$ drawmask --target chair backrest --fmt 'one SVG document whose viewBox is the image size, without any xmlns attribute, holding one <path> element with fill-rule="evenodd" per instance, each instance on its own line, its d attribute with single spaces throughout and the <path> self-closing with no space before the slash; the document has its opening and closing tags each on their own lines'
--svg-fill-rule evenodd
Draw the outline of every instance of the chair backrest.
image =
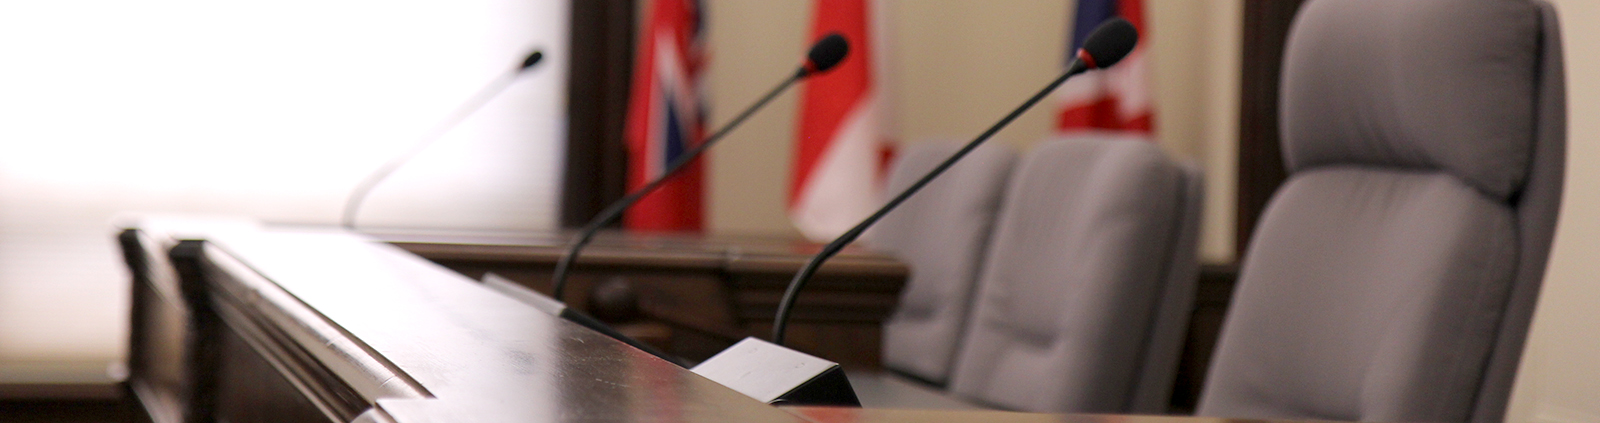
<svg viewBox="0 0 1600 423">
<path fill-rule="evenodd" d="M 1165 412 L 1197 279 L 1195 255 L 1201 199 L 1199 174 L 1171 162 L 1155 145 L 1141 138 L 1115 137 L 1057 139 L 1037 146 L 1021 163 L 1011 179 L 983 269 L 973 313 L 949 388 L 954 394 L 1002 408 L 1047 412 Z"/>
<path fill-rule="evenodd" d="M 1554 13 L 1546 4 L 1512 0 L 1452 1 L 1313 0 L 1304 5 L 1293 26 L 1286 51 L 1281 103 L 1284 153 L 1291 174 L 1266 209 L 1242 263 L 1241 275 L 1197 412 L 1208 416 L 1378 421 L 1500 421 L 1549 250 L 1560 193 L 1565 141 L 1561 51 Z"/>
<path fill-rule="evenodd" d="M 870 247 L 893 254 L 908 264 L 912 274 L 901 295 L 896 311 L 883 327 L 883 364 L 887 368 L 939 386 L 947 382 L 956 349 L 962 340 L 974 285 L 1006 183 L 1016 160 L 1016 152 L 1002 145 L 992 144 L 976 149 L 881 221 L 869 233 L 866 240 Z M 897 193 L 902 191 L 958 150 L 962 145 L 926 140 L 903 147 L 891 169 L 885 193 Z"/>
</svg>

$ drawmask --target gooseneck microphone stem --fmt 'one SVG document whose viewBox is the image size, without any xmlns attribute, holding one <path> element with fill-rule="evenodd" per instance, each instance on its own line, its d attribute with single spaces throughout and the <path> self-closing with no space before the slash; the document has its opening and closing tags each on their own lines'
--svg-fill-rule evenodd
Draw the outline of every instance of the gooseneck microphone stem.
<svg viewBox="0 0 1600 423">
<path fill-rule="evenodd" d="M 559 301 L 562 300 L 571 266 L 578 257 L 581 251 L 592 239 L 599 230 L 615 221 L 627 209 L 647 195 L 654 191 L 673 176 L 681 168 L 697 158 L 706 150 L 793 84 L 809 75 L 807 69 L 803 69 L 787 78 L 717 131 L 709 136 L 702 142 L 672 161 L 658 177 L 642 187 L 628 194 L 599 213 L 582 228 L 579 236 L 557 263 L 553 274 L 552 297 Z"/>
<path fill-rule="evenodd" d="M 800 291 L 822 264 L 860 236 L 871 226 L 996 133 L 1044 98 L 1068 79 L 1089 69 L 1083 60 L 1075 60 L 1066 72 L 963 147 L 867 218 L 822 248 L 792 279 L 779 303 L 774 323 L 771 342 L 783 346 L 788 319 Z"/>
<path fill-rule="evenodd" d="M 353 229 L 361 206 L 372 190 L 397 170 L 504 91 L 524 72 L 530 69 L 540 62 L 543 56 L 542 52 L 534 51 L 528 55 L 518 67 L 500 75 L 475 93 L 443 120 L 438 123 L 409 150 L 402 154 L 391 159 L 365 178 L 348 196 L 342 212 L 341 225 L 347 229 Z"/>
<path fill-rule="evenodd" d="M 778 306 L 773 327 L 772 342 L 779 345 L 784 343 L 787 324 L 799 293 L 812 276 L 822 264 L 860 236 L 867 229 L 966 155 L 1037 103 L 1071 77 L 1091 69 L 1098 69 L 1112 66 L 1131 52 L 1137 44 L 1138 35 L 1136 27 L 1124 19 L 1114 17 L 1104 22 L 1092 31 L 1065 72 L 1037 93 L 895 197 L 867 218 L 825 246 L 798 272 L 788 286 Z"/>
</svg>

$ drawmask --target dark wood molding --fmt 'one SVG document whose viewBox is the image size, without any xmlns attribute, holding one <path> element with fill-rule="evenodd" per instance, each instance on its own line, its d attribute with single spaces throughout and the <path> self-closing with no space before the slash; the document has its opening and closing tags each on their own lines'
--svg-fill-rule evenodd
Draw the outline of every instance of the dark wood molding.
<svg viewBox="0 0 1600 423">
<path fill-rule="evenodd" d="M 176 244 L 167 257 L 181 280 L 194 320 L 211 329 L 183 333 L 196 347 L 212 349 L 185 379 L 208 397 L 192 402 L 183 422 L 337 422 L 515 421 L 538 415 L 597 422 L 657 420 L 695 421 L 792 422 L 796 417 L 589 329 L 483 287 L 480 283 L 368 238 L 352 234 L 248 231 L 210 233 L 174 225 L 179 230 L 154 237 L 161 246 Z M 165 357 L 162 366 L 180 366 L 181 357 Z M 174 232 L 206 241 L 177 241 Z"/>
<path fill-rule="evenodd" d="M 188 389 L 180 403 L 186 407 L 182 412 L 181 422 L 215 422 L 216 393 L 219 383 L 216 370 L 220 367 L 221 359 L 219 340 L 224 330 L 221 320 L 217 316 L 211 306 L 203 273 L 196 263 L 202 252 L 203 242 L 195 240 L 178 241 L 168 252 L 168 260 L 178 278 L 184 304 L 189 313 L 188 330 L 185 334 L 188 351 L 184 355 L 185 362 L 180 363 Z"/>
<path fill-rule="evenodd" d="M 1294 15 L 1304 0 L 1246 0 L 1244 7 L 1242 43 L 1240 134 L 1238 157 L 1238 183 L 1236 245 L 1239 258 L 1243 256 L 1259 217 L 1275 190 L 1287 178 L 1281 152 L 1278 108 L 1281 67 L 1286 40 Z"/>
<path fill-rule="evenodd" d="M 646 323 L 642 330 L 658 331 L 646 341 L 668 353 L 694 361 L 702 361 L 748 336 L 765 337 L 770 333 L 774 311 L 791 277 L 821 246 L 789 240 L 752 237 L 702 237 L 684 235 L 602 232 L 575 266 L 564 302 L 626 332 L 630 323 Z M 796 305 L 786 346 L 835 361 L 853 370 L 879 369 L 882 325 L 893 311 L 910 270 L 894 257 L 859 249 L 846 249 L 821 268 Z M 565 250 L 563 238 L 544 234 L 412 234 L 368 234 L 476 280 L 491 272 L 524 287 L 548 294 L 550 273 Z"/>
<path fill-rule="evenodd" d="M 1261 212 L 1277 188 L 1287 178 L 1280 148 L 1278 104 L 1282 58 L 1288 32 L 1295 15 L 1304 0 L 1245 0 L 1242 26 L 1241 91 L 1236 242 L 1237 257 L 1243 257 Z M 1197 406 L 1214 349 L 1230 304 L 1239 269 L 1237 263 L 1202 266 L 1196 300 L 1170 403 L 1170 411 L 1179 414 L 1192 413 Z"/>
<path fill-rule="evenodd" d="M 1201 265 L 1194 305 L 1190 317 L 1188 331 L 1178 367 L 1168 411 L 1173 414 L 1192 414 L 1197 408 L 1199 399 L 1209 367 L 1238 276 L 1238 268 L 1236 264 Z"/>
<path fill-rule="evenodd" d="M 112 392 L 120 389 L 120 385 L 108 385 L 91 393 L 91 397 L 81 397 L 79 392 L 62 392 L 59 387 L 41 383 L 30 388 L 29 394 L 36 393 L 52 396 L 42 397 L 14 398 L 0 398 L 0 420 L 8 422 L 96 423 L 120 422 L 149 423 L 148 416 L 141 413 L 136 402 L 114 398 L 99 398 L 104 390 Z M 58 394 L 66 394 L 68 397 L 54 397 Z M 32 391 L 35 387 L 43 391 Z"/>
<path fill-rule="evenodd" d="M 626 165 L 623 134 L 632 70 L 636 0 L 571 1 L 571 33 L 568 114 L 568 134 L 560 219 L 562 227 L 575 227 L 583 225 L 604 207 L 624 194 Z"/>
</svg>

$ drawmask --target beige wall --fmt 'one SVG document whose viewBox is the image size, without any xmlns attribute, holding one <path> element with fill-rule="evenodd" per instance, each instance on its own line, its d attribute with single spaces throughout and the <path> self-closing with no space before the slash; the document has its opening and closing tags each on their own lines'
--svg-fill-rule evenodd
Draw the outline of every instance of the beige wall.
<svg viewBox="0 0 1600 423">
<path fill-rule="evenodd" d="M 969 140 L 1053 79 L 1061 71 L 1073 5 L 1071 1 L 1007 0 L 885 0 L 879 5 L 887 48 L 876 51 L 888 76 L 880 86 L 886 96 L 889 132 L 902 143 L 932 139 Z M 1157 99 L 1157 135 L 1163 148 L 1180 160 L 1196 163 L 1206 171 L 1208 197 L 1201 255 L 1211 262 L 1232 259 L 1233 193 L 1237 112 L 1240 1 L 1149 0 L 1149 15 L 1152 80 Z M 706 79 L 713 126 L 724 122 L 796 65 L 809 30 L 812 2 L 803 0 L 708 0 L 711 62 Z M 753 118 L 711 153 L 710 230 L 717 233 L 795 234 L 784 213 L 798 95 L 796 89 Z M 1048 136 L 1054 107 L 1046 102 L 1024 115 L 992 140 L 1024 148 Z"/>
<path fill-rule="evenodd" d="M 704 80 L 712 127 L 719 126 L 795 70 L 806 47 L 804 38 L 809 29 L 810 1 L 782 0 L 760 1 L 710 0 L 705 2 L 708 13 L 707 29 L 711 62 Z M 708 221 L 711 232 L 760 234 L 781 233 L 799 236 L 788 224 L 784 212 L 792 144 L 799 89 L 791 89 L 720 142 L 717 148 L 708 152 L 710 202 Z"/>
<path fill-rule="evenodd" d="M 1600 422 L 1600 324 L 1600 249 L 1600 175 L 1600 145 L 1590 142 L 1600 136 L 1600 86 L 1591 77 L 1600 73 L 1600 52 L 1587 46 L 1600 45 L 1600 29 L 1592 24 L 1600 21 L 1600 3 L 1589 0 L 1555 0 L 1561 19 L 1565 48 L 1568 106 L 1568 157 L 1563 201 L 1551 260 L 1507 418 L 1507 422 Z"/>
</svg>

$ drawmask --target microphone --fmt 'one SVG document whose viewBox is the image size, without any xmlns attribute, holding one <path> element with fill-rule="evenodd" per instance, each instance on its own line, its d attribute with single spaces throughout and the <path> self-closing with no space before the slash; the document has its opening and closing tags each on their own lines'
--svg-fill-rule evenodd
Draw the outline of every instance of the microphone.
<svg viewBox="0 0 1600 423">
<path fill-rule="evenodd" d="M 542 51 L 534 50 L 523 59 L 518 67 L 503 74 L 483 87 L 418 141 L 416 145 L 406 152 L 393 158 L 367 176 L 351 193 L 347 198 L 342 214 L 341 225 L 347 229 L 354 229 L 355 221 L 363 202 L 373 189 L 395 171 L 486 104 L 506 89 L 522 74 L 537 65 L 543 58 Z"/>
<path fill-rule="evenodd" d="M 562 299 L 571 266 L 583 249 L 600 229 L 614 221 L 628 208 L 656 189 L 690 162 L 769 102 L 795 82 L 830 70 L 846 58 L 849 48 L 847 40 L 838 33 L 830 33 L 815 43 L 807 54 L 807 59 L 793 75 L 787 78 L 717 131 L 670 163 L 662 174 L 642 187 L 618 200 L 599 213 L 582 228 L 578 238 L 558 261 L 552 276 L 552 297 L 558 300 Z"/>
<path fill-rule="evenodd" d="M 840 34 L 835 32 L 829 34 L 814 44 L 807 55 L 807 60 L 799 71 L 799 77 L 804 77 L 829 70 L 841 62 L 848 55 L 849 49 L 848 41 Z"/>
<path fill-rule="evenodd" d="M 1105 68 L 1115 64 L 1133 50 L 1138 40 L 1137 30 L 1127 21 L 1121 18 L 1112 18 L 1099 26 L 1088 36 L 1083 46 L 1076 53 L 1076 57 L 1063 74 L 951 156 L 867 218 L 825 246 L 797 273 L 788 286 L 778 306 L 772 333 L 772 343 L 783 345 L 788 320 L 799 292 L 821 264 L 859 237 L 865 230 L 949 168 L 956 162 L 1022 114 L 1071 77 L 1089 70 Z"/>
</svg>

